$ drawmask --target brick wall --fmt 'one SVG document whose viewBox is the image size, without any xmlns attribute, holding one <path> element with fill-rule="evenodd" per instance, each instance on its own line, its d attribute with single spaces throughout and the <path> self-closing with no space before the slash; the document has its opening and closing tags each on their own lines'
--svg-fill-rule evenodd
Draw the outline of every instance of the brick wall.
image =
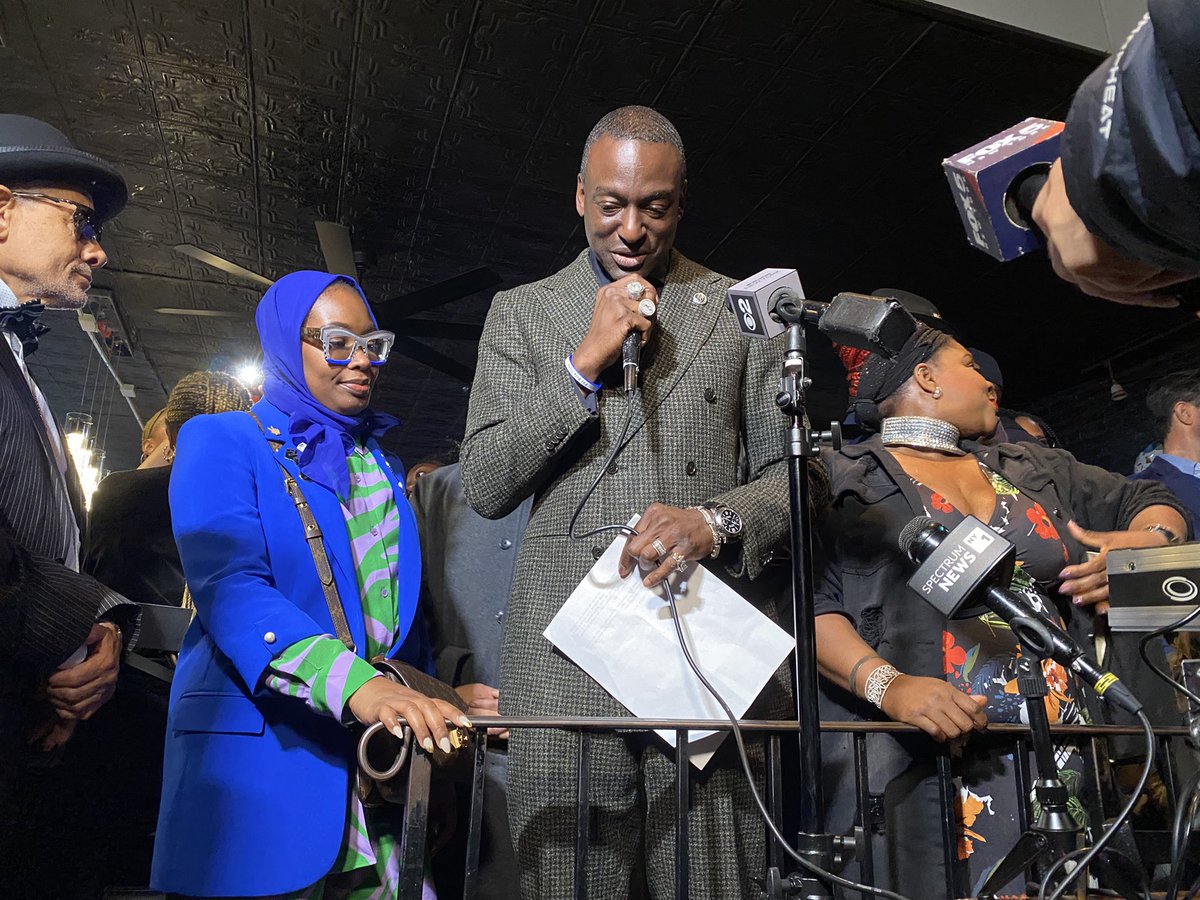
<svg viewBox="0 0 1200 900">
<path fill-rule="evenodd" d="M 1131 473 L 1137 454 L 1155 438 L 1145 400 L 1148 389 L 1159 377 L 1175 371 L 1200 368 L 1200 326 L 1192 326 L 1146 348 L 1128 353 L 1113 362 L 1115 379 L 1128 391 L 1128 398 L 1119 402 L 1111 401 L 1109 377 L 1107 371 L 1090 372 L 1087 382 L 1019 405 L 1044 418 L 1058 434 L 1064 446 L 1083 461 L 1125 474 Z"/>
</svg>

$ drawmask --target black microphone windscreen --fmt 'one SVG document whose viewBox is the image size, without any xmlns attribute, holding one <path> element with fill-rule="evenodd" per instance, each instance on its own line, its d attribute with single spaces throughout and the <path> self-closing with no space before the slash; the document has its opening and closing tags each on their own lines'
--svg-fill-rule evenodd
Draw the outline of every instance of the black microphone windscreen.
<svg viewBox="0 0 1200 900">
<path fill-rule="evenodd" d="M 910 550 L 916 538 L 925 530 L 936 524 L 932 519 L 926 516 L 917 516 L 908 522 L 901 531 L 898 541 L 900 551 L 907 556 L 911 556 Z"/>
<path fill-rule="evenodd" d="M 837 344 L 863 349 L 891 358 L 898 354 L 916 330 L 918 324 L 896 299 L 844 292 L 836 295 L 819 319 L 819 330 Z"/>
</svg>

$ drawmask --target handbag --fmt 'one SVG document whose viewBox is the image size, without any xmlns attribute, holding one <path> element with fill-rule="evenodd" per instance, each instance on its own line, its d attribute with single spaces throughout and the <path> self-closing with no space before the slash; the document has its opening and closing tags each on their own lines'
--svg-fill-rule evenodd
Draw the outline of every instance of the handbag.
<svg viewBox="0 0 1200 900">
<path fill-rule="evenodd" d="M 404 782 L 413 748 L 412 730 L 406 723 L 399 739 L 380 721 L 366 728 L 358 740 L 356 792 L 364 806 L 377 806 L 389 803 L 404 804 Z M 351 652 L 356 652 L 320 528 L 297 482 L 282 462 L 276 459 L 283 474 L 286 489 L 299 515 L 337 637 Z M 466 713 L 468 706 L 452 687 L 409 664 L 380 655 L 370 661 L 386 677 L 425 696 L 447 702 Z M 435 773 L 460 781 L 470 777 L 474 754 L 462 751 L 474 742 L 474 732 L 447 723 L 452 749 L 448 754 L 436 747 L 431 754 Z M 276 454 L 284 442 L 267 439 Z M 248 413 L 264 433 L 263 425 L 253 413 Z"/>
</svg>

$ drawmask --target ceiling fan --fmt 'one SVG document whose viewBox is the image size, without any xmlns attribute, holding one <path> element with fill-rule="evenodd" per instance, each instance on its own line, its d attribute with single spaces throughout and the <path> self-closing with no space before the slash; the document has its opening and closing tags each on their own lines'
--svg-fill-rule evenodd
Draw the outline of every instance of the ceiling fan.
<svg viewBox="0 0 1200 900">
<path fill-rule="evenodd" d="M 474 376 L 474 364 L 465 364 L 415 339 L 425 337 L 470 341 L 479 341 L 483 325 L 409 318 L 499 284 L 503 281 L 493 269 L 480 267 L 431 285 L 374 303 L 376 315 L 380 327 L 397 333 L 393 351 L 470 384 Z M 336 222 L 317 220 L 315 226 L 327 272 L 357 277 L 360 257 L 354 253 L 349 228 Z M 192 244 L 183 243 L 172 247 L 176 252 L 237 278 L 264 286 L 273 285 L 273 280 Z M 211 315 L 213 311 L 170 308 L 158 312 L 176 315 Z"/>
</svg>

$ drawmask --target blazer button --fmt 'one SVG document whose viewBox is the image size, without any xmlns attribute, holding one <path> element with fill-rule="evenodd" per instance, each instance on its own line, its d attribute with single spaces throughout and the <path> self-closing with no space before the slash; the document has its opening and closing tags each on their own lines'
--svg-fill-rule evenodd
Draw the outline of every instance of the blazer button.
<svg viewBox="0 0 1200 900">
<path fill-rule="evenodd" d="M 508 549 L 512 547 L 512 542 L 509 538 L 505 538 L 500 541 L 499 545 L 501 549 Z"/>
<path fill-rule="evenodd" d="M 704 392 L 704 397 L 707 402 L 711 404 L 716 402 L 717 396 L 715 392 L 712 388 L 706 388 Z"/>
<path fill-rule="evenodd" d="M 547 451 L 552 453 L 556 450 L 557 444 L 555 441 L 549 440 L 545 440 L 544 446 Z"/>
<path fill-rule="evenodd" d="M 615 463 L 610 464 L 606 470 L 606 474 L 610 476 L 616 475 L 618 473 L 619 469 L 618 465 L 614 462 Z"/>
<path fill-rule="evenodd" d="M 594 546 L 591 551 L 593 558 L 597 560 L 603 555 L 604 549 L 598 546 Z"/>
<path fill-rule="evenodd" d="M 276 641 L 276 635 L 273 631 L 269 631 L 264 634 L 263 639 L 267 644 L 274 644 Z"/>
<path fill-rule="evenodd" d="M 697 467 L 695 461 L 688 461 L 685 471 L 688 476 L 695 476 L 697 471 Z"/>
</svg>

